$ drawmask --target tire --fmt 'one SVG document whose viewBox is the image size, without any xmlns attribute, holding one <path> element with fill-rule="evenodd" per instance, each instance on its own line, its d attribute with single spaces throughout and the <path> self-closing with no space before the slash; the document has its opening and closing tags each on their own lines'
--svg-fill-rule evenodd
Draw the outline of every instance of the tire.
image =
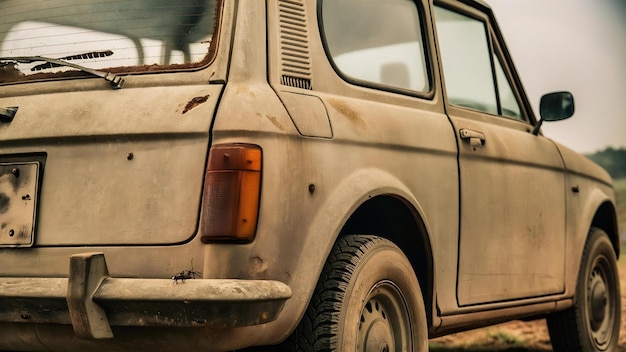
<svg viewBox="0 0 626 352">
<path fill-rule="evenodd" d="M 596 228 L 591 228 L 583 253 L 576 290 L 575 305 L 567 310 L 552 314 L 546 318 L 554 352 L 590 352 L 603 351 L 612 352 L 617 350 L 621 316 L 620 291 L 619 280 L 615 252 L 607 234 L 603 230 Z"/>
<path fill-rule="evenodd" d="M 338 239 L 326 263 L 304 317 L 294 333 L 283 345 L 283 350 L 300 351 L 374 351 L 378 352 L 407 351 L 426 352 L 428 348 L 426 315 L 420 287 L 410 263 L 399 248 L 389 241 L 376 236 L 362 235 L 350 235 Z"/>
</svg>

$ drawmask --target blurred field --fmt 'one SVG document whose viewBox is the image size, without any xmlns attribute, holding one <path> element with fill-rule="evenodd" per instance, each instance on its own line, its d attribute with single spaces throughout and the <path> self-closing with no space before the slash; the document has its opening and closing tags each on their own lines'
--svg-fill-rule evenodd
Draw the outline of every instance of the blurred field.
<svg viewBox="0 0 626 352">
<path fill-rule="evenodd" d="M 461 333 L 430 340 L 430 351 L 437 352 L 552 352 L 545 320 L 538 321 L 528 322 L 516 321 L 491 327 Z M 624 242 L 626 234 L 626 178 L 615 180 L 615 187 L 617 195 L 619 228 L 622 234 L 622 246 L 620 259 L 618 263 L 620 274 L 622 302 L 622 317 L 620 341 L 618 352 L 626 352 L 626 246 Z"/>
</svg>

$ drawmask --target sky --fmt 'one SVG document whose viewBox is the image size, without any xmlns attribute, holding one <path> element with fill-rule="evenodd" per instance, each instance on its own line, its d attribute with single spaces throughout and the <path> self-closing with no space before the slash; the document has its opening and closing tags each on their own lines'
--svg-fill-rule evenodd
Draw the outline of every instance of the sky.
<svg viewBox="0 0 626 352">
<path fill-rule="evenodd" d="M 485 0 L 492 8 L 534 111 L 538 115 L 538 106 L 542 94 L 557 91 L 570 91 L 574 95 L 576 112 L 573 117 L 564 121 L 545 123 L 542 128 L 543 134 L 581 153 L 592 153 L 609 147 L 626 148 L 626 0 Z"/>
</svg>

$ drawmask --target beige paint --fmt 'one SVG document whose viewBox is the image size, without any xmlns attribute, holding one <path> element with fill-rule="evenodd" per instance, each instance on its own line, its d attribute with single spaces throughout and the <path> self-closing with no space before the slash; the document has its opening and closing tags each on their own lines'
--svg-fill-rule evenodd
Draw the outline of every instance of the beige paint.
<svg viewBox="0 0 626 352">
<path fill-rule="evenodd" d="M 272 344 L 286 338 L 297 325 L 309 301 L 329 251 L 349 218 L 371 199 L 383 199 L 403 205 L 413 217 L 404 229 L 378 235 L 393 238 L 418 262 L 432 263 L 432 267 L 415 267 L 426 296 L 430 336 L 568 308 L 572 303 L 582 247 L 595 213 L 602 204 L 615 205 L 609 178 L 596 166 L 562 146 L 530 134 L 535 120 L 527 104 L 523 107 L 532 122 L 513 121 L 447 105 L 437 56 L 430 57 L 433 90 L 424 96 L 405 94 L 346 82 L 334 70 L 326 56 L 319 31 L 315 0 L 305 0 L 312 90 L 283 85 L 277 0 L 225 1 L 216 58 L 208 67 L 195 71 L 125 76 L 126 86 L 116 92 L 98 78 L 5 85 L 0 92 L 0 105 L 21 107 L 12 124 L 0 124 L 0 155 L 47 152 L 34 249 L 0 249 L 0 301 L 10 302 L 17 297 L 41 297 L 33 282 L 53 286 L 60 297 L 69 274 L 69 257 L 80 253 L 103 252 L 109 275 L 98 288 L 121 302 L 119 291 L 125 290 L 144 300 L 166 301 L 163 293 L 188 294 L 195 306 L 205 291 L 222 298 L 240 299 L 230 293 L 245 289 L 247 297 L 264 298 L 270 287 L 282 311 L 269 319 L 246 319 L 241 327 L 172 329 L 154 316 L 142 320 L 142 309 L 114 313 L 113 340 L 78 340 L 67 319 L 57 325 L 38 317 L 29 323 L 13 323 L 23 312 L 0 310 L 0 348 L 99 350 L 126 349 L 237 349 L 253 344 Z M 209 144 L 248 143 L 260 145 L 263 151 L 262 190 L 256 240 L 248 244 L 205 244 L 200 241 L 201 192 Z M 461 128 L 482 132 L 487 143 L 475 148 L 461 136 Z M 170 279 L 185 269 L 202 273 L 189 287 Z M 430 16 L 425 23 L 429 53 L 436 53 Z M 376 222 L 389 224 L 381 208 Z M 161 327 L 135 327 L 144 320 Z M 431 3 L 425 0 L 419 2 L 429 15 Z M 526 99 L 516 76 L 518 98 Z M 17 290 L 1 290 L 2 286 L 14 283 Z M 611 235 L 616 236 L 611 224 L 603 224 Z M 173 286 L 161 291 L 158 286 L 168 282 Z M 579 194 L 570 190 L 579 184 Z"/>
</svg>

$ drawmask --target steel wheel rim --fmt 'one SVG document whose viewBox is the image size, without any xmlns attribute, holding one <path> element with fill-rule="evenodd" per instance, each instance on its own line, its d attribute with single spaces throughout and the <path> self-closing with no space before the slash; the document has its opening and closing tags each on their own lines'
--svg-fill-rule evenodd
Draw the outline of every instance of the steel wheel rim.
<svg viewBox="0 0 626 352">
<path fill-rule="evenodd" d="M 372 352 L 380 352 L 407 351 L 411 345 L 412 337 L 411 321 L 406 302 L 403 295 L 399 289 L 394 283 L 387 281 L 382 281 L 375 285 L 368 294 L 361 309 L 360 320 L 357 333 L 357 351 Z"/>
<path fill-rule="evenodd" d="M 613 337 L 613 326 L 615 322 L 615 309 L 616 301 L 614 294 L 615 281 L 610 273 L 612 272 L 610 264 L 607 259 L 603 257 L 599 257 L 594 262 L 588 278 L 587 285 L 586 308 L 587 322 L 592 343 L 599 349 L 603 351 L 607 349 Z"/>
</svg>

